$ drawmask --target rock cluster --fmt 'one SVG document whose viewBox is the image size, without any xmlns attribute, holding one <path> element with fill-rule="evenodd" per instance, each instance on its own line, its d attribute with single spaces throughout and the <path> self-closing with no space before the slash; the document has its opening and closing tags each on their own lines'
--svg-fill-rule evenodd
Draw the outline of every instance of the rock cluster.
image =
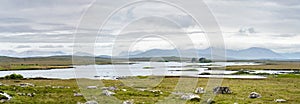
<svg viewBox="0 0 300 104">
<path fill-rule="evenodd" d="M 232 93 L 229 87 L 215 87 L 213 90 L 214 93 L 217 94 L 228 94 Z"/>
</svg>

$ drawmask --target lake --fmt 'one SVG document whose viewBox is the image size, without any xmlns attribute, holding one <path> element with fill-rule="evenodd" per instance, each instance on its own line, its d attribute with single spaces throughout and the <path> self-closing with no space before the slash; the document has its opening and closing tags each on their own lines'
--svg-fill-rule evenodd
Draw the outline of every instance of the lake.
<svg viewBox="0 0 300 104">
<path fill-rule="evenodd" d="M 158 76 L 182 76 L 203 77 L 207 77 L 230 78 L 255 78 L 260 79 L 266 77 L 254 75 L 228 75 L 237 72 L 237 71 L 212 70 L 208 70 L 208 67 L 217 67 L 237 65 L 258 65 L 261 63 L 247 62 L 226 62 L 204 63 L 190 63 L 168 62 L 137 62 L 139 63 L 128 65 L 121 64 L 115 65 L 93 65 L 77 66 L 73 66 L 76 68 L 62 69 L 40 70 L 30 70 L 8 71 L 0 71 L 0 77 L 14 73 L 23 75 L 24 77 L 29 78 L 41 77 L 46 78 L 57 78 L 62 79 L 79 78 L 102 79 L 115 79 L 120 77 L 133 76 L 147 76 L 151 75 Z M 198 75 L 201 73 L 223 74 L 225 75 Z M 260 70 L 256 72 L 265 73 L 269 73 L 268 71 Z M 276 71 L 271 71 L 270 73 L 276 73 Z M 257 71 L 252 71 L 253 74 Z"/>
</svg>

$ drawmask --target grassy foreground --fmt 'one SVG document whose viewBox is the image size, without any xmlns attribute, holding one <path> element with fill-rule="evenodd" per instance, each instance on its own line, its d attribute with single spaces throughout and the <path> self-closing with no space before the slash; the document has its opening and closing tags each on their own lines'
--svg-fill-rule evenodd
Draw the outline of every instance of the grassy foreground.
<svg viewBox="0 0 300 104">
<path fill-rule="evenodd" d="M 300 104 L 300 77 L 295 77 L 279 76 L 277 77 L 271 77 L 263 80 L 229 79 L 224 79 L 222 86 L 229 86 L 233 93 L 231 94 L 220 94 L 216 96 L 214 100 L 216 104 L 232 104 L 236 102 L 240 104 L 246 104 L 250 103 L 255 104 L 270 104 L 275 103 L 273 99 L 286 99 L 289 104 Z M 0 82 L 5 85 L 0 86 L 0 90 L 5 92 L 13 96 L 12 100 L 5 103 L 10 104 L 17 104 L 22 103 L 27 104 L 31 103 L 40 104 L 74 104 L 78 102 L 85 102 L 85 99 L 82 97 L 77 97 L 73 96 L 74 92 L 78 92 L 80 91 L 77 85 L 76 80 L 72 79 L 68 80 L 52 80 L 40 79 L 32 80 L 34 79 L 18 80 L 7 80 L 1 79 Z M 115 86 L 119 89 L 127 89 L 127 91 L 117 90 L 115 97 L 121 100 L 126 100 L 133 99 L 135 104 L 140 104 L 144 102 L 146 104 L 152 104 L 162 99 L 170 94 L 173 90 L 176 84 L 177 84 L 178 78 L 164 78 L 161 83 L 157 86 L 151 89 L 161 90 L 163 94 L 158 95 L 155 93 L 148 92 L 136 90 L 136 89 L 124 86 L 120 80 L 102 80 L 106 86 Z M 248 98 L 249 93 L 253 91 L 261 94 L 263 98 L 252 99 Z M 206 87 L 207 80 L 209 79 L 203 78 L 198 79 L 198 83 L 197 87 Z M 34 87 L 25 87 L 15 86 L 21 83 L 31 83 L 35 85 Z M 17 95 L 17 93 L 37 93 L 34 97 Z M 101 95 L 101 88 L 97 88 L 99 89 L 95 89 L 99 96 Z M 187 104 L 194 104 L 200 102 L 192 101 L 188 101 Z M 97 82 L 100 80 L 92 80 Z"/>
</svg>

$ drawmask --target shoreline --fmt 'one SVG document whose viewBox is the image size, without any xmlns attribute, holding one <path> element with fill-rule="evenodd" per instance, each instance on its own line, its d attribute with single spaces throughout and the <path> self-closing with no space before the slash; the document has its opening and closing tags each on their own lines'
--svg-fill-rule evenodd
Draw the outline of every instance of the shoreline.
<svg viewBox="0 0 300 104">
<path fill-rule="evenodd" d="M 44 70 L 59 69 L 63 69 L 76 68 L 72 66 L 35 66 L 33 67 L 23 68 L 19 68 L 5 69 L 0 69 L 0 71 L 15 71 L 30 70 Z"/>
<path fill-rule="evenodd" d="M 15 71 L 30 70 L 44 70 L 59 69 L 64 69 L 75 68 L 75 66 L 82 66 L 80 65 L 59 65 L 45 66 L 41 66 L 43 65 L 39 66 L 38 65 L 36 66 L 15 66 L 11 68 L 4 68 L 0 66 L 0 71 Z M 129 64 L 128 65 L 134 64 L 136 63 L 114 63 L 114 65 L 125 65 Z M 99 63 L 97 64 L 93 64 L 96 65 L 113 65 L 110 63 Z M 86 64 L 89 65 L 94 65 L 92 64 Z M 19 67 L 21 68 L 18 68 Z"/>
</svg>

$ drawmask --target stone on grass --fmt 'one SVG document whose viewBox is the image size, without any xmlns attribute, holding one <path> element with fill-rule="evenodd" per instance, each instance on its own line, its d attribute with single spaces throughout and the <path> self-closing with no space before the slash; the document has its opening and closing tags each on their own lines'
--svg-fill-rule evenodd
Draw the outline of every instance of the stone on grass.
<svg viewBox="0 0 300 104">
<path fill-rule="evenodd" d="M 213 90 L 214 93 L 217 94 L 228 94 L 232 93 L 229 87 L 215 87 Z"/>
<path fill-rule="evenodd" d="M 115 93 L 107 90 L 103 90 L 102 93 L 102 94 L 107 96 L 111 96 L 115 95 Z"/>
<path fill-rule="evenodd" d="M 32 97 L 36 96 L 35 95 L 35 93 L 27 93 L 27 96 Z"/>
<path fill-rule="evenodd" d="M 205 102 L 208 104 L 212 104 L 216 102 L 212 100 L 214 99 L 210 98 Z"/>
<path fill-rule="evenodd" d="M 18 85 L 21 87 L 26 87 L 31 86 L 32 87 L 36 85 L 29 83 L 22 83 Z"/>
<path fill-rule="evenodd" d="M 251 92 L 249 96 L 249 98 L 261 98 L 261 95 L 259 93 L 255 92 Z"/>
<path fill-rule="evenodd" d="M 200 102 L 200 96 L 199 95 L 188 93 L 190 94 L 185 94 L 181 96 L 181 99 L 186 100 L 199 100 Z"/>
<path fill-rule="evenodd" d="M 127 100 L 122 103 L 123 104 L 134 104 L 134 101 L 132 100 Z"/>
<path fill-rule="evenodd" d="M 161 93 L 161 90 L 149 90 L 150 92 L 155 93 Z"/>
<path fill-rule="evenodd" d="M 87 86 L 87 89 L 97 89 L 97 86 Z"/>
<path fill-rule="evenodd" d="M 50 89 L 51 85 L 46 85 L 44 86 L 48 88 L 49 87 Z"/>
<path fill-rule="evenodd" d="M 117 90 L 117 87 L 111 86 L 113 87 L 109 87 L 108 90 L 112 91 Z"/>
<path fill-rule="evenodd" d="M 136 89 L 139 91 L 147 91 L 147 89 Z"/>
<path fill-rule="evenodd" d="M 101 90 L 108 90 L 110 88 L 106 87 L 102 87 Z"/>
<path fill-rule="evenodd" d="M 85 104 L 98 104 L 98 102 L 94 101 L 89 101 L 85 102 Z"/>
<path fill-rule="evenodd" d="M 5 102 L 11 100 L 12 97 L 6 93 L 2 91 L 0 91 L 0 95 L 4 97 L 2 97 L 0 98 L 0 102 Z"/>
<path fill-rule="evenodd" d="M 117 87 L 112 86 L 110 87 L 103 87 L 100 89 L 104 90 L 108 90 L 112 91 L 117 90 Z"/>
<path fill-rule="evenodd" d="M 197 89 L 196 87 L 195 93 L 197 94 L 201 94 L 205 93 L 205 92 L 204 88 L 200 87 L 198 87 Z"/>
<path fill-rule="evenodd" d="M 284 99 L 275 99 L 274 101 L 278 103 L 281 103 L 288 102 Z"/>
<path fill-rule="evenodd" d="M 80 93 L 79 93 L 74 93 L 75 98 L 76 97 L 80 97 L 84 95 Z"/>
</svg>

